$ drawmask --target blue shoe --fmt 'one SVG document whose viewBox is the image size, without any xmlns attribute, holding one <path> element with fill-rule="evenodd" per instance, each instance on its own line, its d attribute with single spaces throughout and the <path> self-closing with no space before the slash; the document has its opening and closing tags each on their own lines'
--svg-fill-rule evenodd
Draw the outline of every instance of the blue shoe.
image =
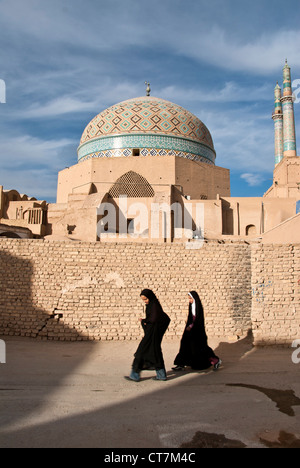
<svg viewBox="0 0 300 468">
<path fill-rule="evenodd" d="M 138 382 L 140 381 L 140 375 L 139 373 L 132 370 L 130 375 L 129 378 L 129 379 L 133 381 Z"/>
<path fill-rule="evenodd" d="M 154 376 L 154 380 L 158 380 L 165 381 L 167 380 L 167 377 L 165 369 L 158 369 L 160 370 L 156 370 L 156 374 L 157 374 L 155 378 Z"/>
</svg>

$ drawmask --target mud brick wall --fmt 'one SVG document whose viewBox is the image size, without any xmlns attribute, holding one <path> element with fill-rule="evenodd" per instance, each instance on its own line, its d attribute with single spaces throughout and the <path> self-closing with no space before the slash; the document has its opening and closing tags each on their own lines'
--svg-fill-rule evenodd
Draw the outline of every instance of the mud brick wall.
<svg viewBox="0 0 300 468">
<path fill-rule="evenodd" d="M 266 244 L 260 245 L 257 244 L 252 246 L 252 257 L 251 261 L 252 277 L 252 325 L 255 345 L 278 344 L 290 344 L 296 339 L 300 339 L 300 244 L 292 245 L 271 245 Z"/>
<path fill-rule="evenodd" d="M 0 335 L 15 335 L 56 340 L 121 340 L 140 339 L 143 333 L 138 319 L 144 315 L 140 294 L 141 290 L 146 287 L 154 290 L 172 320 L 166 337 L 178 339 L 182 334 L 188 311 L 187 293 L 191 290 L 197 290 L 203 302 L 208 337 L 218 337 L 225 340 L 246 335 L 251 325 L 251 304 L 252 300 L 251 277 L 251 246 L 245 243 L 209 243 L 197 250 L 188 250 L 182 244 L 111 244 L 9 239 L 0 239 Z"/>
</svg>

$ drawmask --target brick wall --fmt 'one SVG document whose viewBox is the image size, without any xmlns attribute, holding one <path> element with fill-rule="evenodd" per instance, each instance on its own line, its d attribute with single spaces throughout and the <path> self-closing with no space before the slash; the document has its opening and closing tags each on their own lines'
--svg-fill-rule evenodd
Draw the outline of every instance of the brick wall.
<svg viewBox="0 0 300 468">
<path fill-rule="evenodd" d="M 167 336 L 171 338 L 180 338 L 187 317 L 188 305 L 187 293 L 191 290 L 197 290 L 203 302 L 208 336 L 225 339 L 245 335 L 251 326 L 251 278 L 250 271 L 251 255 L 250 246 L 246 244 L 226 244 L 210 243 L 197 250 L 188 250 L 182 244 L 115 244 L 55 242 L 32 240 L 0 239 L 0 334 L 64 340 L 87 340 L 138 339 L 143 335 L 138 319 L 144 315 L 139 293 L 146 287 L 154 290 L 172 321 Z"/>
<path fill-rule="evenodd" d="M 252 323 L 254 339 L 255 344 L 259 345 L 272 344 L 290 344 L 296 339 L 300 339 L 300 244 L 290 245 L 254 244 L 252 247 L 252 257 L 251 261 L 252 275 Z"/>
<path fill-rule="evenodd" d="M 188 311 L 187 293 L 191 290 L 197 290 L 203 302 L 208 336 L 225 340 L 246 335 L 249 329 L 253 328 L 254 340 L 256 344 L 290 343 L 299 337 L 300 245 L 289 246 L 236 243 L 208 243 L 198 250 L 187 250 L 183 244 L 111 244 L 72 242 L 50 242 L 39 240 L 0 239 L 0 335 L 16 335 L 55 340 L 121 340 L 138 339 L 143 335 L 138 319 L 144 315 L 139 293 L 146 287 L 154 290 L 172 321 L 166 337 L 178 339 L 182 334 Z"/>
</svg>

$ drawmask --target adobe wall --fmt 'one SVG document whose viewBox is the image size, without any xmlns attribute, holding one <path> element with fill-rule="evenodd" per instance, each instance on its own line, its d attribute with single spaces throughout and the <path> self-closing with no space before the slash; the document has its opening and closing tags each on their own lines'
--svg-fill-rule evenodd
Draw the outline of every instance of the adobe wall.
<svg viewBox="0 0 300 468">
<path fill-rule="evenodd" d="M 278 344 L 287 344 L 291 345 L 294 340 L 300 338 L 300 244 L 277 245 L 273 244 L 254 244 L 252 247 L 252 257 L 251 261 L 252 275 L 252 293 L 253 297 L 252 306 L 252 326 L 255 345 Z"/>
<path fill-rule="evenodd" d="M 218 195 L 230 197 L 230 174 L 228 169 L 175 156 L 143 156 L 139 157 L 129 156 L 128 157 L 94 158 L 83 161 L 59 172 L 58 177 L 57 204 L 67 203 L 69 195 L 74 193 L 87 195 L 91 193 L 91 183 L 96 188 L 98 193 L 107 193 L 119 178 L 130 170 L 136 172 L 145 178 L 153 187 L 156 192 L 172 185 L 177 186 L 184 195 L 190 195 L 192 199 L 201 199 L 203 194 L 207 199 L 215 199 Z"/>
<path fill-rule="evenodd" d="M 0 185 L 0 219 L 2 218 L 4 209 L 4 196 L 3 187 L 4 186 Z"/>
<path fill-rule="evenodd" d="M 0 335 L 15 335 L 64 340 L 84 340 L 139 339 L 142 335 L 139 319 L 144 315 L 139 293 L 146 287 L 154 290 L 172 321 L 167 336 L 176 339 L 181 336 L 187 316 L 188 305 L 187 294 L 189 290 L 198 290 L 203 302 L 208 335 L 222 339 L 245 335 L 250 327 L 251 296 L 250 267 L 251 258 L 249 244 L 205 244 L 200 250 L 187 250 L 184 244 L 112 244 L 26 240 L 0 239 Z"/>
<path fill-rule="evenodd" d="M 300 245 L 270 245 L 239 243 L 208 243 L 198 250 L 187 250 L 184 244 L 111 244 L 33 240 L 0 239 L 0 335 L 16 335 L 55 340 L 122 340 L 139 339 L 143 335 L 138 319 L 143 316 L 143 309 L 139 294 L 145 286 L 154 290 L 172 321 L 166 337 L 170 339 L 177 339 L 181 337 L 187 314 L 187 292 L 194 289 L 198 291 L 203 302 L 208 336 L 225 341 L 245 336 L 252 326 L 255 344 L 290 343 L 299 337 Z"/>
<path fill-rule="evenodd" d="M 299 197 L 299 188 L 298 183 L 300 179 L 300 160 L 299 156 L 290 156 L 288 157 L 284 157 L 275 167 L 273 177 L 273 183 L 272 185 L 265 194 L 264 197 L 275 198 L 278 200 L 278 198 L 295 198 L 297 201 Z"/>
</svg>

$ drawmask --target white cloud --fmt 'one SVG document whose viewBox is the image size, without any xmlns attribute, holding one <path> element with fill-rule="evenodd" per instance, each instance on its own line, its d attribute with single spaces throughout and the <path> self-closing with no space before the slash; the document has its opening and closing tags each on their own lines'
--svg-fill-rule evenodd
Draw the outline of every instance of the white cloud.
<svg viewBox="0 0 300 468">
<path fill-rule="evenodd" d="M 6 190 L 16 189 L 19 193 L 42 200 L 46 200 L 48 202 L 53 202 L 55 201 L 57 186 L 57 174 L 52 172 L 48 169 L 33 169 L 26 171 L 16 170 L 13 172 L 10 170 L 1 170 L 1 182 L 4 186 L 5 191 Z"/>
<path fill-rule="evenodd" d="M 144 94 L 144 80 L 149 79 L 155 96 L 164 98 L 186 107 L 203 121 L 211 131 L 217 152 L 217 164 L 238 173 L 239 179 L 254 187 L 259 183 L 258 175 L 271 173 L 274 166 L 273 124 L 270 117 L 273 105 L 273 89 L 277 79 L 281 83 L 284 58 L 288 58 L 294 80 L 300 78 L 300 33 L 297 19 L 300 3 L 287 0 L 281 11 L 277 10 L 280 1 L 273 0 L 272 9 L 263 2 L 248 3 L 228 0 L 197 1 L 191 0 L 125 0 L 71 0 L 25 0 L 0 0 L 1 78 L 5 80 L 7 87 L 7 103 L 1 109 L 0 169 L 2 182 L 3 178 L 17 189 L 27 183 L 46 193 L 50 185 L 54 194 L 57 187 L 49 182 L 46 170 L 51 176 L 68 165 L 76 162 L 76 150 L 80 137 L 72 129 L 84 128 L 90 118 L 115 103 Z M 295 106 L 297 132 L 300 132 L 300 103 Z M 54 138 L 59 126 L 59 137 Z M 68 133 L 64 136 L 64 124 Z"/>
<path fill-rule="evenodd" d="M 258 186 L 260 185 L 266 180 L 265 177 L 260 174 L 256 173 L 245 173 L 240 176 L 240 177 L 247 182 L 247 184 L 251 187 Z"/>
<path fill-rule="evenodd" d="M 130 56 L 132 48 L 143 48 L 146 52 L 152 50 L 189 58 L 227 70 L 247 72 L 253 75 L 275 72 L 288 55 L 289 63 L 299 66 L 300 44 L 300 34 L 299 27 L 279 23 L 273 28 L 254 13 L 273 17 L 268 5 L 262 9 L 255 5 L 245 10 L 243 5 L 237 6 L 236 2 L 227 2 L 227 8 L 220 2 L 215 2 L 215 7 L 191 1 L 181 2 L 162 0 L 158 2 L 112 0 L 108 2 L 87 0 L 83 5 L 82 1 L 73 0 L 71 8 L 68 2 L 54 0 L 48 2 L 37 0 L 2 0 L 0 7 L 1 20 L 5 33 L 13 36 L 15 46 L 23 39 L 35 48 L 52 47 L 53 53 L 46 58 L 52 63 L 59 63 L 67 48 L 85 63 L 87 58 L 96 62 L 100 67 L 101 53 L 112 54 L 117 62 L 116 52 Z M 254 35 L 249 29 L 249 15 L 256 20 Z M 298 8 L 296 3 L 293 12 L 297 16 Z M 238 23 L 234 24 L 233 12 Z"/>
<path fill-rule="evenodd" d="M 19 135 L 10 137 L 6 136 L 0 140 L 0 154 L 1 166 L 2 168 L 22 166 L 26 172 L 26 166 L 31 172 L 32 168 L 41 166 L 56 167 L 61 164 L 61 155 L 66 148 L 74 146 L 77 142 L 70 139 L 46 140 L 28 135 Z"/>
<path fill-rule="evenodd" d="M 44 105 L 38 103 L 31 106 L 25 111 L 19 115 L 19 117 L 34 118 L 56 117 L 64 114 L 81 112 L 93 110 L 95 105 L 95 102 L 83 102 L 71 96 L 62 96 L 62 97 L 50 101 Z"/>
<path fill-rule="evenodd" d="M 141 88 L 128 82 L 121 82 L 113 85 L 109 80 L 102 83 L 102 86 L 87 87 L 79 91 L 75 89 L 73 94 L 62 95 L 57 98 L 48 100 L 44 104 L 38 101 L 22 111 L 18 112 L 18 117 L 27 119 L 50 118 L 58 117 L 67 114 L 82 114 L 85 112 L 94 112 L 95 115 L 105 109 L 109 106 L 118 102 L 124 100 L 124 96 L 129 97 L 136 97 Z M 45 88 L 47 87 L 45 82 Z"/>
<path fill-rule="evenodd" d="M 185 40 L 183 45 L 179 40 L 178 45 L 180 53 L 185 54 L 198 60 L 204 61 L 219 67 L 234 71 L 246 71 L 252 74 L 266 74 L 277 71 L 280 65 L 284 65 L 284 60 L 288 54 L 289 63 L 299 66 L 300 44 L 300 31 L 280 28 L 274 32 L 263 32 L 259 34 L 253 40 L 246 40 L 241 37 L 240 40 L 233 40 L 229 38 L 229 34 L 221 27 L 215 26 L 208 32 L 194 34 L 194 41 L 191 41 L 192 46 L 188 48 Z M 201 47 L 196 46 L 201 43 Z"/>
<path fill-rule="evenodd" d="M 235 103 L 246 102 L 271 101 L 272 97 L 270 93 L 271 88 L 269 83 L 261 84 L 258 86 L 252 85 L 246 86 L 234 81 L 228 81 L 218 87 L 218 88 L 209 87 L 206 89 L 200 87 L 192 89 L 178 86 L 175 85 L 166 87 L 158 90 L 158 94 L 176 102 L 182 101 L 188 103 L 193 103 L 197 102 L 202 103 Z"/>
<path fill-rule="evenodd" d="M 89 88 L 79 93 L 75 90 L 73 94 L 64 95 L 55 99 L 51 99 L 43 104 L 38 101 L 18 113 L 18 118 L 34 119 L 41 118 L 54 118 L 67 114 L 74 114 L 86 112 L 100 112 L 112 103 L 116 103 L 123 100 L 125 96 L 129 98 L 138 96 L 141 92 L 141 86 L 121 82 L 112 87 L 111 83 L 93 89 Z M 249 88 L 242 86 L 234 82 L 227 82 L 222 88 L 213 90 L 207 92 L 203 89 L 188 89 L 177 86 L 171 86 L 156 90 L 157 95 L 177 103 L 183 101 L 188 108 L 190 103 L 231 103 L 243 101 L 246 102 L 254 102 L 266 100 L 270 100 L 268 85 L 263 85 L 257 88 L 251 86 Z"/>
<path fill-rule="evenodd" d="M 77 143 L 69 139 L 45 140 L 27 135 L 20 135 L 10 138 L 0 139 L 0 183 L 7 189 L 14 189 L 33 197 L 50 201 L 55 201 L 57 186 L 57 175 L 59 170 L 63 169 L 68 165 L 76 162 L 76 149 Z"/>
</svg>

